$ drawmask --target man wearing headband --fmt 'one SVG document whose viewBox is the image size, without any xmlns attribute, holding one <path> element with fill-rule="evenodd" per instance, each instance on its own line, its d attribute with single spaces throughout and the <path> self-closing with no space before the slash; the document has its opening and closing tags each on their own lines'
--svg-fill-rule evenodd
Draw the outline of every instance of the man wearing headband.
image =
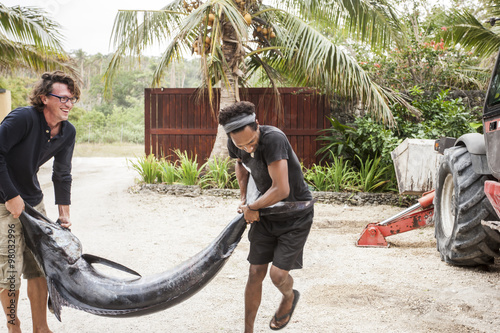
<svg viewBox="0 0 500 333">
<path fill-rule="evenodd" d="M 271 261 L 270 276 L 273 283 L 283 295 L 281 302 L 269 325 L 272 330 L 278 330 L 285 327 L 290 320 L 300 295 L 298 291 L 293 289 L 294 280 L 288 271 L 302 268 L 303 249 L 312 224 L 314 212 L 312 207 L 300 212 L 259 217 L 259 209 L 270 206 L 280 201 L 304 201 L 311 200 L 312 196 L 304 180 L 300 163 L 284 133 L 276 127 L 260 125 L 256 119 L 255 106 L 249 102 L 238 102 L 221 110 L 219 114 L 219 122 L 223 127 L 228 136 L 228 150 L 231 157 L 237 159 L 235 170 L 240 187 L 241 203 L 237 210 L 244 214 L 246 221 L 252 225 L 249 231 L 250 248 L 248 259 L 250 264 L 249 275 L 245 291 L 245 333 L 253 332 L 254 321 L 261 301 L 262 283 L 267 273 L 268 267 Z M 256 201 L 249 203 L 246 198 L 247 182 L 251 175 L 261 195 Z"/>
</svg>

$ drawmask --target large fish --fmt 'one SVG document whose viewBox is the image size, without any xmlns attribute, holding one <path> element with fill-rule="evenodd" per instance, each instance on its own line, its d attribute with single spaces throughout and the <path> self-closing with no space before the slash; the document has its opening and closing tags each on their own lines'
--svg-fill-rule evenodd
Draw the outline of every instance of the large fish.
<svg viewBox="0 0 500 333">
<path fill-rule="evenodd" d="M 124 266 L 106 259 L 82 253 L 81 243 L 69 230 L 50 220 L 26 204 L 26 208 L 20 217 L 23 227 L 26 243 L 46 275 L 49 294 L 49 305 L 57 318 L 60 321 L 62 305 L 103 316 L 139 316 L 163 310 L 182 302 L 203 288 L 221 269 L 238 244 L 246 227 L 246 223 L 242 214 L 237 215 L 226 227 L 217 238 L 198 254 L 168 271 L 148 277 L 142 277 L 136 272 Z M 285 211 L 300 211 L 313 205 L 313 201 L 296 203 L 279 203 L 275 208 L 269 207 L 262 210 L 260 215 L 268 215 Z M 95 262 L 132 274 L 129 280 L 105 275 L 92 267 Z"/>
</svg>

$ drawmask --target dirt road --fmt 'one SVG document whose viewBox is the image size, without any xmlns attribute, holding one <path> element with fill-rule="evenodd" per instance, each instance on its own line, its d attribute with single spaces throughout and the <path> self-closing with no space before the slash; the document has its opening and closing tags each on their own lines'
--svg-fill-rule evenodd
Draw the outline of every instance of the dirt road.
<svg viewBox="0 0 500 333">
<path fill-rule="evenodd" d="M 498 332 L 500 325 L 500 262 L 487 270 L 456 268 L 443 263 L 436 251 L 432 227 L 390 237 L 391 248 L 358 248 L 353 245 L 366 223 L 380 221 L 399 212 L 401 208 L 386 206 L 353 207 L 321 204 L 316 204 L 314 226 L 309 238 L 305 253 L 304 269 L 292 272 L 296 287 L 303 294 L 286 332 L 361 332 L 451 332 Z M 148 192 L 131 193 L 127 190 L 134 184 L 135 172 L 127 168 L 124 158 L 75 158 L 72 209 L 73 233 L 82 241 L 84 252 L 104 257 L 119 262 L 140 272 L 143 276 L 163 271 L 190 257 L 206 246 L 235 215 L 236 200 L 204 196 L 195 198 L 177 197 Z M 75 332 L 243 332 L 243 295 L 248 267 L 246 260 L 248 241 L 245 233 L 241 242 L 225 267 L 205 289 L 183 303 L 165 311 L 143 317 L 122 319 L 100 317 L 63 307 L 61 323 L 49 314 L 49 325 L 55 333 Z M 266 277 L 263 298 L 256 322 L 256 332 L 269 332 L 268 323 L 280 300 L 278 293 Z M 41 172 L 41 182 L 45 188 L 45 201 L 49 217 L 56 218 L 49 168 L 45 166 Z M 24 332 L 31 332 L 31 321 L 24 280 L 21 292 L 20 318 Z"/>
</svg>

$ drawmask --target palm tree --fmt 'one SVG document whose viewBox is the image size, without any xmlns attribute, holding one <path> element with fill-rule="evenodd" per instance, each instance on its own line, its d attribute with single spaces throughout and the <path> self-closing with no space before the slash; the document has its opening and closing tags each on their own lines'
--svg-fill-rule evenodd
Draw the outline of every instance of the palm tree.
<svg viewBox="0 0 500 333">
<path fill-rule="evenodd" d="M 61 37 L 58 31 L 60 27 L 57 23 L 47 18 L 42 10 L 32 7 L 24 7 L 18 6 L 8 7 L 0 3 L 0 71 L 11 71 L 21 68 L 25 68 L 33 70 L 37 72 L 50 71 L 62 68 L 74 75 L 77 75 L 69 62 L 69 58 L 61 46 Z"/>
<path fill-rule="evenodd" d="M 500 24 L 495 24 L 495 17 L 500 17 L 500 0 L 486 0 L 483 12 L 479 15 L 467 9 L 457 10 L 452 10 L 445 15 L 444 24 L 446 27 L 446 31 L 444 34 L 448 41 L 452 43 L 457 43 L 466 50 L 473 51 L 475 55 L 481 58 L 486 58 L 497 53 L 500 47 Z"/>
<path fill-rule="evenodd" d="M 153 86 L 158 86 L 166 68 L 175 60 L 179 60 L 187 53 L 199 55 L 203 80 L 201 90 L 208 92 L 210 100 L 214 100 L 212 87 L 220 86 L 220 109 L 239 100 L 239 89 L 253 75 L 265 76 L 276 94 L 277 88 L 284 80 L 293 85 L 321 88 L 329 97 L 335 94 L 357 99 L 379 118 L 387 122 L 392 122 L 392 115 L 387 103 L 394 95 L 374 83 L 345 49 L 334 44 L 320 32 L 327 25 L 336 27 L 346 35 L 368 42 L 379 47 L 386 45 L 393 37 L 390 32 L 397 30 L 395 15 L 383 1 L 373 2 L 369 0 L 336 1 L 316 0 L 285 0 L 271 1 L 253 0 L 175 0 L 158 11 L 119 11 L 115 20 L 112 37 L 116 50 L 105 75 L 108 86 L 124 58 L 129 55 L 140 55 L 145 48 L 156 42 L 169 41 L 153 77 Z M 212 155 L 224 150 L 227 138 L 220 126 Z"/>
</svg>

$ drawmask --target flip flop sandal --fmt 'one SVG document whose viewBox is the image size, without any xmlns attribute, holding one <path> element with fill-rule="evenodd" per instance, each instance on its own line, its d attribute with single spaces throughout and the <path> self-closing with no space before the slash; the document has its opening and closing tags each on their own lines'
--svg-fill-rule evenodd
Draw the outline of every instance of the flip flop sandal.
<svg viewBox="0 0 500 333">
<path fill-rule="evenodd" d="M 273 330 L 280 330 L 287 326 L 287 325 L 290 321 L 295 308 L 300 297 L 300 293 L 296 290 L 293 290 L 294 295 L 294 299 L 293 301 L 291 310 L 286 314 L 280 317 L 277 317 L 275 313 L 269 324 L 270 329 Z M 275 327 L 271 326 L 271 324 L 274 318 L 275 323 L 277 323 L 282 320 L 286 318 L 288 316 L 289 316 L 289 318 L 287 322 L 282 325 L 278 327 Z"/>
</svg>

